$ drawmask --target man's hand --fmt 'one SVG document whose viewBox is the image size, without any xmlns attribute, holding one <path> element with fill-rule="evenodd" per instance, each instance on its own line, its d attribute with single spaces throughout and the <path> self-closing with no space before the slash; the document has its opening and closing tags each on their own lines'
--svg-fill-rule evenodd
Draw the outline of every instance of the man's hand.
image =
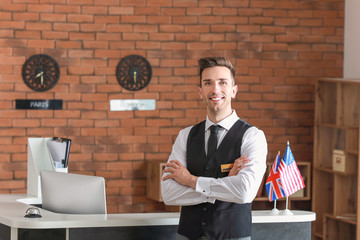
<svg viewBox="0 0 360 240">
<path fill-rule="evenodd" d="M 235 176 L 239 173 L 241 169 L 245 168 L 246 166 L 245 164 L 250 162 L 250 161 L 247 157 L 243 156 L 239 158 L 234 161 L 234 164 L 231 170 L 230 171 L 228 176 Z"/>
<path fill-rule="evenodd" d="M 177 160 L 170 160 L 166 165 L 164 172 L 166 172 L 171 173 L 162 178 L 162 180 L 173 179 L 179 183 L 183 185 L 191 187 L 194 189 L 196 188 L 196 184 L 198 177 L 191 175 L 189 171 Z"/>
</svg>

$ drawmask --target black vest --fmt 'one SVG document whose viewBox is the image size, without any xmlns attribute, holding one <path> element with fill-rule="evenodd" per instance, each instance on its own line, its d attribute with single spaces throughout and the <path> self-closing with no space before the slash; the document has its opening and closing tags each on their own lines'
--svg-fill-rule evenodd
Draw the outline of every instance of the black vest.
<svg viewBox="0 0 360 240">
<path fill-rule="evenodd" d="M 251 203 L 243 204 L 238 204 L 229 202 L 225 202 L 216 200 L 214 204 L 206 203 L 190 206 L 183 206 L 181 212 L 178 233 L 192 240 L 196 240 L 204 233 L 209 240 L 218 240 L 230 238 L 234 238 L 247 237 L 251 235 L 251 223 L 252 219 L 251 212 Z M 241 156 L 240 150 L 242 143 L 242 139 L 245 132 L 251 125 L 239 119 L 228 132 L 219 146 L 212 159 L 207 159 L 205 151 L 205 121 L 194 126 L 190 131 L 187 142 L 187 167 L 191 174 L 198 176 L 212 177 L 219 178 L 228 176 L 228 172 L 221 172 L 221 165 L 231 163 Z"/>
</svg>

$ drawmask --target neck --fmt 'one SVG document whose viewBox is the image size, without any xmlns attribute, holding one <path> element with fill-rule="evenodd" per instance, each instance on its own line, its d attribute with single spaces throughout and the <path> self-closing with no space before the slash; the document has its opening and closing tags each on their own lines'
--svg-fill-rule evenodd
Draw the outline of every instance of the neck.
<svg viewBox="0 0 360 240">
<path fill-rule="evenodd" d="M 214 112 L 208 111 L 208 114 L 209 120 L 215 123 L 217 123 L 230 116 L 233 112 L 233 111 L 231 108 L 229 111 L 223 112 Z"/>
</svg>

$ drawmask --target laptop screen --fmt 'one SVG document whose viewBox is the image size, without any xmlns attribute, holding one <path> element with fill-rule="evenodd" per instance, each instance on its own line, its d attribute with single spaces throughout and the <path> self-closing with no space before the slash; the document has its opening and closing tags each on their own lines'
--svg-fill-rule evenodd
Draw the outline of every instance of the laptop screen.
<svg viewBox="0 0 360 240">
<path fill-rule="evenodd" d="M 105 181 L 103 177 L 85 175 L 47 171 L 40 171 L 42 201 L 42 208 L 52 212 L 68 214 L 107 214 L 106 205 Z"/>
</svg>

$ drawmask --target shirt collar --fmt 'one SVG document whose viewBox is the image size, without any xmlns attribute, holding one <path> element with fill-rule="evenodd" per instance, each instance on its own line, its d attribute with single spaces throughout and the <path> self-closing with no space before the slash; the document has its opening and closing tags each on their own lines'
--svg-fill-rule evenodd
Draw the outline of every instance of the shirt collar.
<svg viewBox="0 0 360 240">
<path fill-rule="evenodd" d="M 216 124 L 227 130 L 229 130 L 233 125 L 239 118 L 237 115 L 235 110 L 233 110 L 232 114 L 226 118 Z M 215 124 L 207 116 L 206 119 L 205 125 L 205 129 L 208 130 L 211 126 Z"/>
</svg>

